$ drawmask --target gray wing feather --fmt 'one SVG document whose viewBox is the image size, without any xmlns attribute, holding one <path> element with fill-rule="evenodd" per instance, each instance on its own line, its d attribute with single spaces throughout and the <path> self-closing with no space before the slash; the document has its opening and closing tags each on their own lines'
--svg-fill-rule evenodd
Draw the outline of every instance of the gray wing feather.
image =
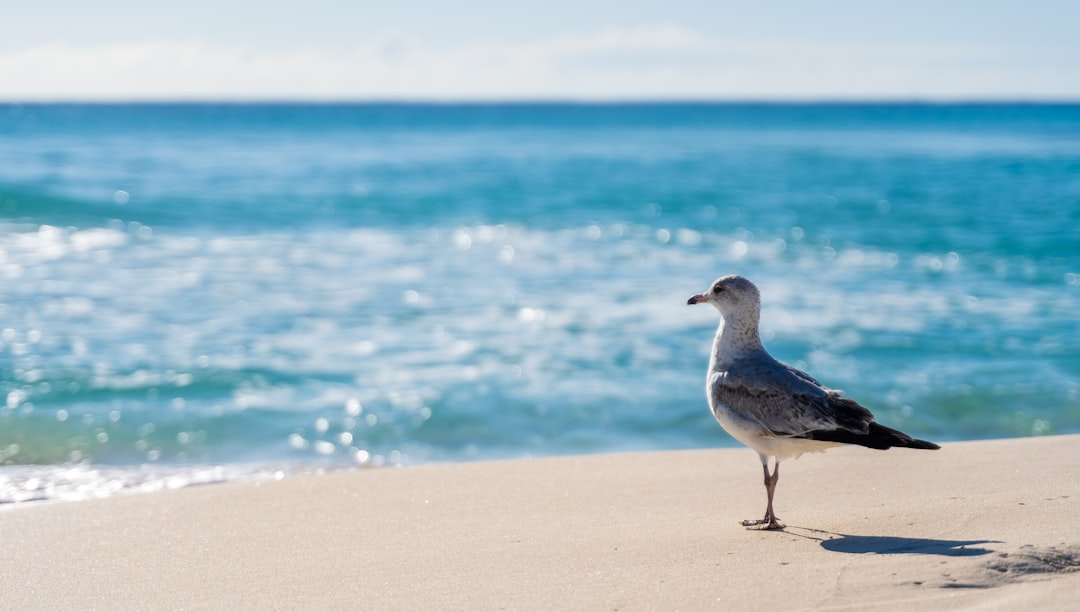
<svg viewBox="0 0 1080 612">
<path fill-rule="evenodd" d="M 826 388 L 806 373 L 770 358 L 737 362 L 714 376 L 711 385 L 712 400 L 726 405 L 746 420 L 753 422 L 772 435 L 790 437 L 802 437 L 810 432 L 820 430 L 845 430 L 865 435 L 873 418 L 871 412 L 852 400 L 842 397 L 841 392 Z"/>
</svg>

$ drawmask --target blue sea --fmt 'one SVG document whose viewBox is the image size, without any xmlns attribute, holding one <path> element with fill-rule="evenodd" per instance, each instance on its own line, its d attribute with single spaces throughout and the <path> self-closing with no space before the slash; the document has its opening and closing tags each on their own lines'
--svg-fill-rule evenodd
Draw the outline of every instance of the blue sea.
<svg viewBox="0 0 1080 612">
<path fill-rule="evenodd" d="M 1080 106 L 1062 104 L 386 104 L 3 104 L 0 111 L 0 501 L 82 497 L 349 466 L 386 466 L 586 453 L 735 446 L 710 415 L 704 395 L 705 368 L 719 313 L 685 302 L 722 274 L 741 273 L 757 283 L 763 293 L 762 334 L 769 351 L 871 408 L 881 422 L 934 441 L 1080 433 Z"/>
</svg>

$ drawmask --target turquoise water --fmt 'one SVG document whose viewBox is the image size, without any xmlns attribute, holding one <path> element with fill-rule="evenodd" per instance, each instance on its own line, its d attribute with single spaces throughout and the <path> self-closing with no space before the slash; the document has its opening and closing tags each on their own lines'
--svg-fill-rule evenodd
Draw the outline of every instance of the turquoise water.
<svg viewBox="0 0 1080 612">
<path fill-rule="evenodd" d="M 172 477 L 210 466 L 380 465 L 613 451 L 734 445 L 713 421 L 703 396 L 704 374 L 717 313 L 684 304 L 719 275 L 740 272 L 763 290 L 763 336 L 771 352 L 868 405 L 882 422 L 937 441 L 1080 432 L 1080 105 L 559 104 L 451 105 L 0 105 L 0 461 L 23 490 L 29 473 L 37 490 L 73 471 L 158 468 Z"/>
</svg>

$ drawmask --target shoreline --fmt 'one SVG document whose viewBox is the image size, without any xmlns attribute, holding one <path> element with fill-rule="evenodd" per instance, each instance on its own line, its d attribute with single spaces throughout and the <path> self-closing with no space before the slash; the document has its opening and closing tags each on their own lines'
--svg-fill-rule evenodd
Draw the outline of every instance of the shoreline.
<svg viewBox="0 0 1080 612">
<path fill-rule="evenodd" d="M 392 469 L 331 471 L 256 482 L 232 482 L 65 503 L 39 504 L 0 514 L 0 536 L 10 557 L 0 568 L 0 607 L 46 609 L 78 607 L 134 608 L 327 607 L 476 609 L 811 608 L 1014 608 L 1022 606 L 1064 608 L 1080 598 L 1080 435 L 946 443 L 940 451 L 873 450 L 848 447 L 785 461 L 776 496 L 776 509 L 788 529 L 777 533 L 748 530 L 737 523 L 762 513 L 765 501 L 757 455 L 746 449 L 669 451 L 438 464 Z"/>
</svg>

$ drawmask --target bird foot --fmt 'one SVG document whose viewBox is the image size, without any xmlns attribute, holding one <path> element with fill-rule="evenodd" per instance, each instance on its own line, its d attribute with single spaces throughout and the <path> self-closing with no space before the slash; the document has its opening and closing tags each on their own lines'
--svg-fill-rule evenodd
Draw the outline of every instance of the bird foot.
<svg viewBox="0 0 1080 612">
<path fill-rule="evenodd" d="M 757 530 L 782 530 L 786 527 L 778 521 L 775 517 L 766 517 L 768 518 L 756 520 L 747 520 L 741 521 L 741 525 L 748 528 L 753 528 Z"/>
</svg>

